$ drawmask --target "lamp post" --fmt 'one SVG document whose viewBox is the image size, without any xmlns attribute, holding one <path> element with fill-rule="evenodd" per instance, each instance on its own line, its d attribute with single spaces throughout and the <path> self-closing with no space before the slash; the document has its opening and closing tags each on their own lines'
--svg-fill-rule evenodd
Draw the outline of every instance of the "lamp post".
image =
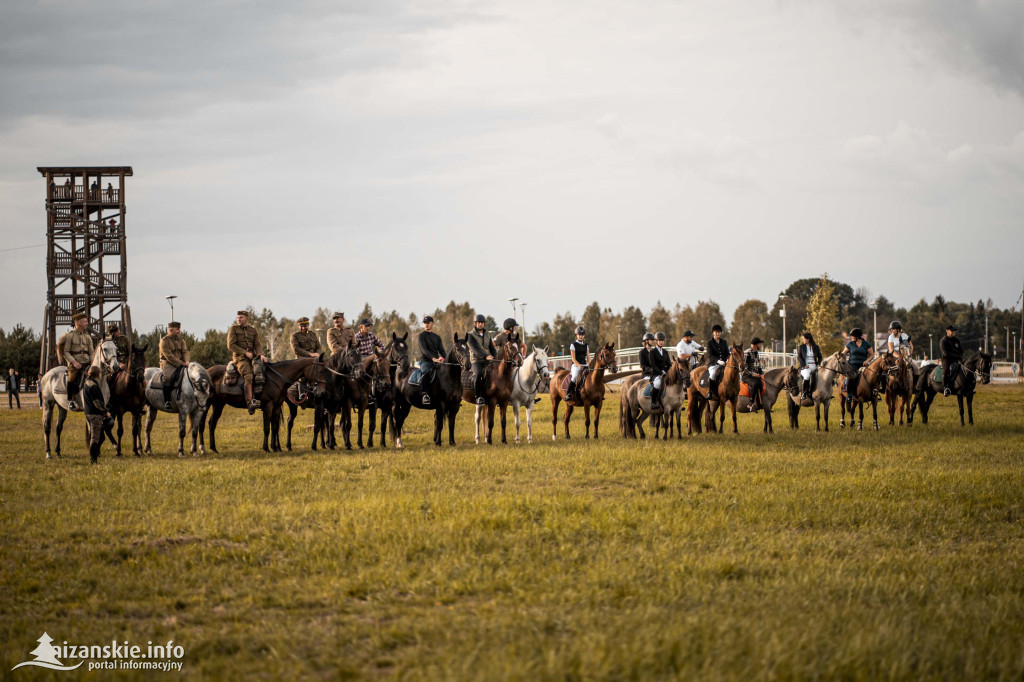
<svg viewBox="0 0 1024 682">
<path fill-rule="evenodd" d="M 1015 330 L 1012 334 L 1013 340 L 1013 353 L 1012 362 L 1015 364 L 1017 360 L 1017 343 L 1016 339 L 1017 333 Z"/>
<path fill-rule="evenodd" d="M 1010 340 L 1009 327 L 1005 325 L 1006 337 L 1005 336 L 1006 344 L 1006 358 L 1008 362 L 1010 358 L 1010 348 L 1009 350 Z"/>
<path fill-rule="evenodd" d="M 929 338 L 929 360 L 930 360 L 934 357 L 933 352 L 933 342 L 932 338 L 934 334 L 930 333 L 928 334 Z"/>
<path fill-rule="evenodd" d="M 525 347 L 527 344 L 527 335 L 525 319 L 525 308 L 528 303 L 524 302 L 519 304 L 522 320 L 522 333 L 523 343 Z"/>
<path fill-rule="evenodd" d="M 169 295 L 164 298 L 168 301 L 171 311 L 171 320 L 174 321 L 174 300 L 178 297 L 175 295 Z"/>
<path fill-rule="evenodd" d="M 784 355 L 787 351 L 787 346 L 786 321 L 786 309 L 784 299 L 789 297 L 781 292 L 778 300 L 782 301 L 782 306 L 779 313 L 783 324 L 783 328 L 782 351 Z"/>
<path fill-rule="evenodd" d="M 877 353 L 877 343 L 878 345 L 877 336 L 877 298 L 873 298 L 868 304 L 873 312 L 873 336 L 872 347 Z"/>
</svg>

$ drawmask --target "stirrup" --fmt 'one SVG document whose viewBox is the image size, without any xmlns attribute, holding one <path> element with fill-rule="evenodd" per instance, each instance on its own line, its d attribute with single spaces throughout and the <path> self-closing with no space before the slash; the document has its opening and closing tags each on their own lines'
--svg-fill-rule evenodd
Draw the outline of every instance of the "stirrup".
<svg viewBox="0 0 1024 682">
<path fill-rule="evenodd" d="M 165 401 L 164 404 L 164 409 L 169 411 L 172 410 L 172 405 L 170 401 Z"/>
<path fill-rule="evenodd" d="M 71 410 L 76 410 L 77 406 L 74 400 L 69 398 L 68 401 L 68 409 Z"/>
<path fill-rule="evenodd" d="M 430 405 L 431 403 L 430 397 L 426 394 L 424 393 L 422 394 L 421 395 L 421 405 Z"/>
</svg>

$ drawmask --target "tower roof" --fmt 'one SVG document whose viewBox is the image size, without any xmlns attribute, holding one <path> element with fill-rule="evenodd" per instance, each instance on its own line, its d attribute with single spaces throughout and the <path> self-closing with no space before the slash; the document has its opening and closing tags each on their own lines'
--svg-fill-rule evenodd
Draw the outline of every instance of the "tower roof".
<svg viewBox="0 0 1024 682">
<path fill-rule="evenodd" d="M 44 175 L 51 173 L 55 175 L 72 174 L 79 174 L 83 173 L 106 175 L 115 175 L 123 173 L 126 176 L 133 176 L 133 170 L 131 166 L 62 166 L 58 167 L 37 167 L 37 171 Z"/>
</svg>

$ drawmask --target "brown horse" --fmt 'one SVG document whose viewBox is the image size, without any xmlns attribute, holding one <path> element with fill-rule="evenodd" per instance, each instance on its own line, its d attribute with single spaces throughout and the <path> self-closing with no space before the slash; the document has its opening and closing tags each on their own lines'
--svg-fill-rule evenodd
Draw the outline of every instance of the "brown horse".
<svg viewBox="0 0 1024 682">
<path fill-rule="evenodd" d="M 259 400 L 263 416 L 264 437 L 263 448 L 264 452 L 281 451 L 280 436 L 280 425 L 281 405 L 285 399 L 287 390 L 318 358 L 307 357 L 299 359 L 265 364 L 265 380 Z M 210 449 L 217 453 L 215 437 L 216 426 L 225 406 L 246 409 L 241 378 L 235 386 L 227 386 L 224 381 L 226 372 L 226 365 L 215 365 L 208 370 L 213 386 L 208 404 Z"/>
<path fill-rule="evenodd" d="M 148 345 L 140 347 L 132 345 L 129 351 L 129 358 L 126 367 L 116 374 L 109 383 L 111 392 L 110 403 L 111 413 L 116 416 L 118 427 L 114 453 L 118 457 L 122 456 L 123 416 L 127 413 L 132 414 L 132 449 L 135 456 L 140 457 L 143 450 L 141 434 L 142 428 L 142 415 L 147 403 L 145 395 L 145 353 Z"/>
<path fill-rule="evenodd" d="M 321 414 L 318 404 L 322 400 L 326 390 L 326 370 L 322 353 L 317 360 L 300 376 L 297 382 L 290 387 L 286 394 L 286 400 L 284 404 L 288 407 L 286 448 L 289 453 L 292 449 L 292 433 L 299 406 L 303 409 L 312 408 L 314 413 L 314 433 L 311 446 L 312 450 L 317 451 L 317 437 L 322 433 Z"/>
<path fill-rule="evenodd" d="M 590 408 L 594 406 L 594 438 L 598 439 L 599 420 L 605 393 L 604 375 L 606 370 L 613 373 L 617 372 L 617 367 L 614 343 L 607 343 L 595 353 L 581 384 L 576 391 L 578 401 L 566 401 L 566 410 L 564 418 L 565 439 L 570 439 L 569 421 L 575 406 L 582 405 L 585 412 L 586 438 L 590 438 Z M 558 407 L 560 402 L 565 400 L 565 391 L 569 370 L 559 367 L 550 383 L 550 395 L 552 406 L 553 441 L 557 438 Z"/>
<path fill-rule="evenodd" d="M 523 356 L 518 335 L 510 337 L 500 350 L 498 355 L 490 364 L 485 380 L 486 392 L 485 405 L 476 405 L 476 395 L 472 386 L 464 388 L 462 394 L 463 400 L 475 406 L 475 441 L 478 445 L 481 441 L 481 431 L 484 431 L 484 439 L 487 444 L 492 444 L 492 435 L 496 408 L 500 406 L 501 416 L 502 443 L 507 443 L 506 434 L 506 410 L 512 396 L 514 370 L 522 364 Z"/>
<path fill-rule="evenodd" d="M 840 428 L 846 428 L 845 415 L 849 411 L 851 428 L 854 422 L 854 411 L 855 407 L 859 408 L 858 430 L 863 430 L 864 410 L 864 403 L 871 402 L 873 421 L 875 430 L 879 429 L 877 414 L 877 391 L 886 385 L 890 371 L 896 371 L 898 364 L 897 358 L 892 353 L 884 353 L 875 357 L 872 361 L 861 368 L 860 373 L 856 380 L 856 387 L 852 395 L 852 401 L 856 404 L 847 406 L 847 401 L 849 384 L 854 379 L 848 378 L 847 386 L 843 387 L 840 393 L 841 403 L 841 415 Z"/>
<path fill-rule="evenodd" d="M 901 352 L 897 354 L 897 366 L 895 370 L 891 371 L 885 389 L 885 399 L 890 418 L 889 426 L 895 426 L 895 414 L 898 408 L 899 414 L 899 425 L 904 425 L 904 414 L 906 414 L 907 425 L 912 427 L 912 413 L 910 408 L 912 404 L 914 385 L 914 368 L 908 357 Z"/>
<path fill-rule="evenodd" d="M 352 376 L 348 380 L 348 390 L 346 394 L 346 403 L 343 413 L 343 437 L 346 449 L 351 449 L 351 424 L 350 410 L 357 411 L 357 445 L 359 449 L 364 449 L 362 434 L 365 412 L 370 412 L 367 447 L 373 447 L 373 440 L 376 427 L 378 406 L 377 400 L 386 394 L 390 394 L 392 384 L 389 352 L 374 348 L 374 353 L 361 359 L 362 374 L 357 378 Z M 384 428 L 382 424 L 381 444 L 384 448 Z"/>
<path fill-rule="evenodd" d="M 740 391 L 740 374 L 743 363 L 743 349 L 734 343 L 718 384 L 715 395 L 709 395 L 708 365 L 700 365 L 691 372 L 691 382 L 687 392 L 688 400 L 688 435 L 694 431 L 701 433 L 700 415 L 703 410 L 706 431 L 720 433 L 724 432 L 725 404 L 729 403 L 732 413 L 733 433 L 738 433 L 736 415 L 738 398 Z M 714 421 L 715 413 L 721 408 L 719 425 L 716 430 Z M 705 385 L 701 385 L 702 380 Z"/>
</svg>

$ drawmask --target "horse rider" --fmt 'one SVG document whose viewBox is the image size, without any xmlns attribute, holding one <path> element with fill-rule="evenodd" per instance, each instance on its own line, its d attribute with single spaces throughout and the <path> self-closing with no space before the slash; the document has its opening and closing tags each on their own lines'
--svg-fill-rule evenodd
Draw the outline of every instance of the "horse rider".
<svg viewBox="0 0 1024 682">
<path fill-rule="evenodd" d="M 963 352 L 960 340 L 956 335 L 957 327 L 951 324 L 945 328 L 946 335 L 940 342 L 941 364 L 943 371 L 943 395 L 948 397 L 951 393 L 954 382 L 954 372 L 962 361 Z"/>
<path fill-rule="evenodd" d="M 255 328 L 249 325 L 249 313 L 245 310 L 238 310 L 236 316 L 236 324 L 230 327 L 227 337 L 227 346 L 232 352 L 232 359 L 238 371 L 243 376 L 245 401 L 250 415 L 254 414 L 255 410 L 260 407 L 260 402 L 254 398 L 253 393 L 254 374 L 253 361 L 258 357 L 261 361 L 266 362 L 266 358 L 263 354 L 258 332 Z"/>
<path fill-rule="evenodd" d="M 687 329 L 683 334 L 682 338 L 676 347 L 677 357 L 682 360 L 688 360 L 698 353 L 705 350 L 704 347 L 694 342 L 693 339 L 694 334 L 691 330 Z M 695 364 L 691 361 L 690 363 L 691 367 Z"/>
<path fill-rule="evenodd" d="M 815 343 L 812 332 L 806 331 L 802 333 L 803 342 L 798 349 L 798 362 L 802 381 L 801 398 L 806 399 L 811 399 L 811 387 L 812 379 L 822 361 L 821 348 Z"/>
<path fill-rule="evenodd" d="M 852 405 L 853 399 L 857 389 L 857 382 L 859 381 L 861 368 L 870 362 L 874 354 L 874 348 L 863 339 L 863 331 L 856 326 L 849 333 L 850 340 L 842 350 L 842 354 L 847 355 L 849 364 L 853 372 L 853 376 L 848 377 L 846 389 L 847 397 L 847 403 Z"/>
<path fill-rule="evenodd" d="M 116 356 L 118 364 L 122 369 L 127 367 L 131 350 L 131 344 L 130 339 L 122 335 L 118 323 L 110 323 L 107 329 L 110 341 L 114 343 L 116 347 Z"/>
<path fill-rule="evenodd" d="M 721 325 L 715 324 L 712 328 L 712 339 L 708 341 L 707 350 L 709 382 L 708 386 L 709 392 L 709 397 L 713 396 L 717 394 L 717 387 L 718 375 L 722 372 L 722 368 L 725 366 L 730 354 L 730 350 L 727 341 L 723 338 L 723 330 Z"/>
<path fill-rule="evenodd" d="M 93 339 L 86 330 L 89 321 L 85 312 L 74 313 L 72 320 L 73 328 L 63 335 L 58 345 L 63 349 L 63 359 L 68 369 L 67 388 L 68 407 L 72 410 L 78 409 L 74 400 L 79 390 L 78 377 L 83 366 L 90 364 L 93 350 Z"/>
<path fill-rule="evenodd" d="M 375 334 L 370 330 L 373 325 L 371 319 L 367 318 L 363 318 L 359 324 L 359 332 L 355 334 L 354 339 L 361 357 L 365 358 L 374 354 L 375 347 L 384 352 L 384 346 Z"/>
<path fill-rule="evenodd" d="M 485 404 L 483 393 L 486 377 L 486 369 L 487 363 L 493 360 L 496 353 L 495 345 L 491 336 L 485 329 L 486 319 L 484 315 L 476 314 L 474 321 L 474 329 L 468 336 L 468 343 L 474 383 L 474 392 L 476 396 L 476 404 L 480 405 Z"/>
<path fill-rule="evenodd" d="M 579 376 L 589 365 L 589 347 L 585 340 L 586 336 L 585 328 L 580 324 L 575 330 L 575 340 L 570 343 L 570 359 L 572 363 L 570 367 L 570 381 L 566 393 L 566 401 L 575 401 L 575 395 Z"/>
<path fill-rule="evenodd" d="M 159 340 L 159 357 L 162 376 L 162 390 L 164 401 L 164 409 L 170 411 L 172 407 L 171 400 L 171 392 L 176 385 L 180 384 L 182 372 L 186 371 L 190 360 L 190 354 L 184 339 L 181 335 L 181 323 L 173 321 L 168 323 L 168 332 Z"/>
<path fill-rule="evenodd" d="M 341 312 L 335 312 L 332 317 L 332 321 L 333 327 L 327 331 L 327 342 L 331 355 L 344 351 L 354 344 L 354 333 L 351 329 L 346 327 L 345 313 Z"/>
<path fill-rule="evenodd" d="M 309 318 L 304 316 L 297 319 L 299 330 L 293 333 L 290 338 L 290 343 L 292 351 L 297 359 L 307 357 L 319 357 L 321 352 L 321 345 L 318 336 L 314 333 L 309 331 Z"/>
<path fill-rule="evenodd" d="M 503 349 L 506 343 L 511 339 L 518 339 L 517 327 L 518 327 L 516 320 L 513 318 L 505 318 L 503 325 L 503 331 L 494 337 L 494 342 L 496 349 Z"/>
<path fill-rule="evenodd" d="M 112 424 L 110 408 L 104 400 L 100 383 L 100 367 L 92 366 L 88 371 L 83 392 L 83 408 L 86 418 L 90 452 L 90 463 L 95 464 L 99 458 L 102 441 L 105 429 L 111 441 L 117 443 L 110 431 Z"/>
<path fill-rule="evenodd" d="M 423 331 L 418 335 L 418 345 L 420 353 L 419 367 L 421 372 L 421 392 L 423 405 L 430 405 L 430 399 L 427 392 L 427 387 L 436 374 L 435 367 L 441 365 L 445 362 L 445 351 L 441 337 L 433 332 L 434 318 L 427 314 L 422 320 L 424 327 Z"/>
<path fill-rule="evenodd" d="M 897 354 L 901 353 L 906 356 L 912 355 L 913 351 L 913 344 L 910 336 L 904 332 L 900 320 L 895 320 L 890 323 L 889 330 L 890 334 L 887 340 L 888 352 Z"/>
<path fill-rule="evenodd" d="M 764 370 L 759 355 L 762 345 L 762 341 L 759 337 L 755 336 L 751 339 L 749 348 L 744 352 L 744 367 L 741 374 L 743 382 L 747 385 L 750 397 L 748 411 L 753 412 L 762 409 L 762 394 L 763 386 L 762 381 Z"/>
<path fill-rule="evenodd" d="M 642 378 L 648 380 L 651 384 L 651 389 L 650 396 L 652 409 L 655 409 L 659 404 L 657 401 L 661 386 L 661 377 L 659 372 L 654 366 L 652 359 L 652 352 L 655 341 L 655 335 L 649 331 L 644 333 L 642 340 L 642 348 L 639 352 L 639 360 Z"/>
</svg>

